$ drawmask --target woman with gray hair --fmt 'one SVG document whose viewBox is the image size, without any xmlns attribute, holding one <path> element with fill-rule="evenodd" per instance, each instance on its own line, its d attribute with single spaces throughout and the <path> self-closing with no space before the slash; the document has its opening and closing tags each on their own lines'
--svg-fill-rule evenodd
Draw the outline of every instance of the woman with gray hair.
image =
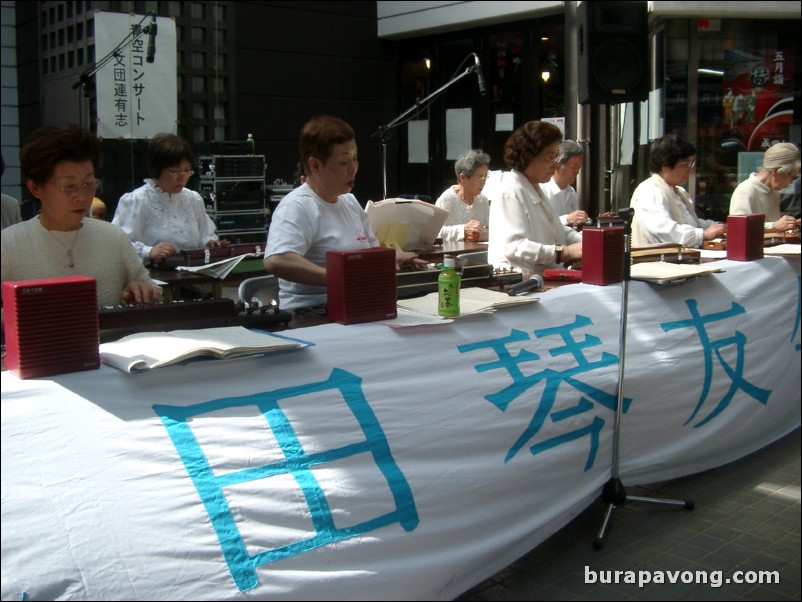
<svg viewBox="0 0 802 602">
<path fill-rule="evenodd" d="M 488 175 L 490 159 L 489 155 L 479 150 L 470 150 L 459 156 L 454 167 L 457 183 L 444 191 L 436 201 L 436 206 L 450 212 L 439 234 L 443 241 L 454 241 L 463 240 L 466 232 L 474 233 L 474 240 L 486 239 L 489 220 L 489 200 L 481 193 Z"/>
<path fill-rule="evenodd" d="M 583 210 L 579 208 L 578 196 L 573 186 L 583 163 L 583 149 L 578 143 L 571 140 L 565 140 L 560 144 L 552 176 L 549 182 L 542 186 L 542 190 L 563 225 L 578 228 L 585 224 L 589 215 Z"/>
<path fill-rule="evenodd" d="M 793 183 L 800 176 L 800 151 L 794 144 L 785 142 L 772 145 L 765 153 L 762 165 L 757 173 L 752 173 L 749 178 L 738 185 L 731 197 L 729 215 L 763 214 L 765 218 L 765 230 L 771 232 L 782 232 L 800 227 L 800 220 L 790 215 L 782 215 L 780 208 L 780 191 Z"/>
</svg>

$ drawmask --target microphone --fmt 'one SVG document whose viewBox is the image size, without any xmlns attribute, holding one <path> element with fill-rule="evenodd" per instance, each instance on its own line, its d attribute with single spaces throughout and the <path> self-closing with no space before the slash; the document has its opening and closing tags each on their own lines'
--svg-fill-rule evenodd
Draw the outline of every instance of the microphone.
<svg viewBox="0 0 802 602">
<path fill-rule="evenodd" d="M 475 72 L 477 76 L 478 83 L 480 94 L 484 97 L 487 93 L 486 84 L 483 76 L 480 61 L 478 56 L 475 52 L 473 54 L 475 62 Z"/>
<path fill-rule="evenodd" d="M 155 40 L 157 33 L 157 28 L 156 15 L 155 12 L 152 16 L 152 23 L 147 27 L 148 39 L 146 54 L 146 63 L 154 63 L 155 53 L 156 50 L 155 45 Z"/>
<path fill-rule="evenodd" d="M 544 284 L 543 277 L 538 274 L 534 274 L 528 279 L 507 288 L 508 296 L 514 296 L 525 293 L 538 288 L 542 288 Z"/>
</svg>

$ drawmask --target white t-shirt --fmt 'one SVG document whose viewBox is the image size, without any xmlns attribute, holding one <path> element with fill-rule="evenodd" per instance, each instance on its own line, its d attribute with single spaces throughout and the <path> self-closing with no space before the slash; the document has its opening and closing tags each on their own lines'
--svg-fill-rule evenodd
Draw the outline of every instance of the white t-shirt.
<svg viewBox="0 0 802 602">
<path fill-rule="evenodd" d="M 288 252 L 295 253 L 324 268 L 326 264 L 326 252 L 330 250 L 353 250 L 380 246 L 371 229 L 367 215 L 353 194 L 340 195 L 335 203 L 329 203 L 320 198 L 306 183 L 291 192 L 281 200 L 272 217 L 267 239 L 265 257 Z M 279 304 L 282 309 L 291 310 L 323 304 L 326 300 L 326 287 L 297 283 L 279 278 Z"/>
</svg>

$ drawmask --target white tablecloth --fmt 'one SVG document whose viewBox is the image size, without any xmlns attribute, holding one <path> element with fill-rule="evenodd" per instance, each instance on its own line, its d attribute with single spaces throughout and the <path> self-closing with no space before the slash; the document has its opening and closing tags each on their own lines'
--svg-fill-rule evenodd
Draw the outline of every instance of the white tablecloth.
<svg viewBox="0 0 802 602">
<path fill-rule="evenodd" d="M 29 381 L 2 373 L 2 599 L 182 600 L 449 600 L 495 573 L 562 527 L 594 500 L 611 475 L 622 287 L 575 284 L 543 293 L 539 303 L 447 324 L 396 330 L 377 324 L 329 325 L 290 332 L 315 346 L 251 359 L 198 362 L 131 376 L 110 368 Z M 723 271 L 673 288 L 634 282 L 630 285 L 621 441 L 621 477 L 628 486 L 669 479 L 721 465 L 769 444 L 800 425 L 800 260 L 769 257 L 750 263 L 721 261 Z"/>
</svg>

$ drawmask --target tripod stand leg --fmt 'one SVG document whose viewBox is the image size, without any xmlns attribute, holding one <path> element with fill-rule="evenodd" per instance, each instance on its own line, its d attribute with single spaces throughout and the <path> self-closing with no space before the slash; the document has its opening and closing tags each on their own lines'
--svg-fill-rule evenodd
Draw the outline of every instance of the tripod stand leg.
<svg viewBox="0 0 802 602">
<path fill-rule="evenodd" d="M 627 501 L 631 501 L 645 503 L 668 505 L 672 506 L 681 507 L 687 510 L 694 510 L 694 502 L 691 500 L 677 500 L 632 496 L 627 496 Z"/>
<path fill-rule="evenodd" d="M 605 534 L 609 523 L 612 517 L 613 510 L 615 509 L 615 504 L 610 503 L 605 514 L 602 525 L 597 536 L 594 540 L 593 544 L 593 548 L 598 550 L 602 548 Z"/>
<path fill-rule="evenodd" d="M 620 479 L 616 478 L 612 478 L 605 486 L 602 493 L 602 499 L 609 504 L 605 514 L 602 525 L 593 543 L 593 547 L 598 550 L 603 548 L 604 542 L 604 537 L 608 528 L 614 510 L 628 502 L 637 502 L 664 505 L 683 508 L 687 510 L 694 510 L 694 502 L 691 500 L 678 500 L 632 496 L 628 496 L 624 486 Z"/>
</svg>

